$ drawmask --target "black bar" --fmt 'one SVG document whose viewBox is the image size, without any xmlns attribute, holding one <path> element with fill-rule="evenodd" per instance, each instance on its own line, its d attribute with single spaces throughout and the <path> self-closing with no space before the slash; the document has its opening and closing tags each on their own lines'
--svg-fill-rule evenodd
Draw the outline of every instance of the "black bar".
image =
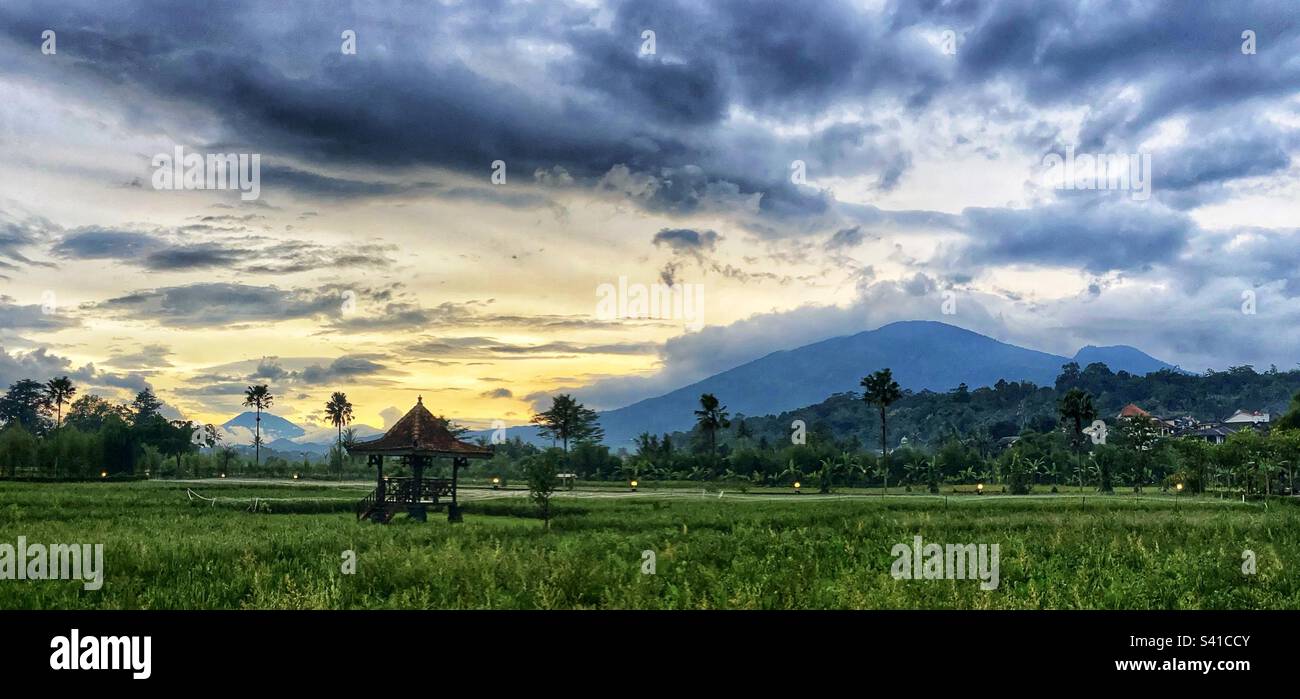
<svg viewBox="0 0 1300 699">
<path fill-rule="evenodd" d="M 0 663 L 6 677 L 28 679 L 49 687 L 68 681 L 123 681 L 179 686 L 218 674 L 223 685 L 292 673 L 295 686 L 331 686 L 350 675 L 363 678 L 368 663 L 436 662 L 493 683 L 510 681 L 492 668 L 509 666 L 517 681 L 530 669 L 551 673 L 561 666 L 585 678 L 607 673 L 630 680 L 648 673 L 693 673 L 698 667 L 744 685 L 759 673 L 762 685 L 824 674 L 827 682 L 856 677 L 917 678 L 992 688 L 1034 680 L 1062 687 L 1078 682 L 1120 683 L 1285 680 L 1294 676 L 1298 612 L 1029 612 L 889 611 L 855 612 L 459 612 L 390 610 L 382 611 L 85 611 L 0 611 Z M 51 638 L 69 635 L 73 628 L 82 636 L 151 636 L 151 678 L 133 681 L 130 671 L 51 670 Z M 1161 669 L 1165 662 L 1248 662 L 1249 668 Z M 1116 662 L 1156 660 L 1156 668 L 1119 670 Z M 1169 639 L 1171 646 L 1135 645 L 1134 639 Z M 1222 639 L 1226 644 L 1202 645 L 1206 639 Z M 1176 645 L 1190 637 L 1196 646 Z"/>
</svg>

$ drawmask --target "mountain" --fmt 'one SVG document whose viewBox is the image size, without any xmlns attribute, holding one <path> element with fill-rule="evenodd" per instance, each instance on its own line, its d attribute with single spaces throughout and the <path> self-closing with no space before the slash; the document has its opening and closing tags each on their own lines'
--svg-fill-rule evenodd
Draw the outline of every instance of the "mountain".
<svg viewBox="0 0 1300 699">
<path fill-rule="evenodd" d="M 286 419 L 264 411 L 261 415 L 261 433 L 264 444 L 279 439 L 290 439 L 301 437 L 305 432 L 301 427 Z M 255 429 L 257 414 L 251 411 L 246 411 L 229 420 L 221 425 L 226 431 L 242 435 L 246 430 L 250 443 Z"/>
<path fill-rule="evenodd" d="M 1049 387 L 1070 358 L 1015 346 L 959 327 L 932 321 L 904 321 L 848 336 L 832 338 L 793 349 L 773 353 L 660 396 L 599 414 L 606 436 L 605 443 L 615 448 L 630 447 L 631 440 L 641 432 L 661 433 L 690 428 L 701 393 L 717 394 L 732 415 L 763 416 L 819 403 L 833 394 L 859 390 L 862 376 L 888 366 L 901 386 L 912 391 L 947 391 L 964 382 L 971 388 L 993 385 L 999 380 L 1028 381 Z M 1170 366 L 1130 347 L 1086 347 L 1077 354 L 1081 367 L 1092 361 L 1103 361 L 1113 370 L 1141 374 Z M 508 434 L 541 444 L 533 427 L 513 428 Z"/>
<path fill-rule="evenodd" d="M 1177 367 L 1158 360 L 1130 346 L 1120 345 L 1100 347 L 1089 345 L 1079 350 L 1074 357 L 1074 361 L 1078 363 L 1081 369 L 1092 363 L 1103 363 L 1116 372 L 1123 370 L 1136 375 L 1141 375 L 1165 369 L 1177 370 Z"/>
<path fill-rule="evenodd" d="M 308 431 L 289 420 L 263 411 L 261 427 L 264 448 L 270 448 L 280 452 L 295 453 L 327 454 L 337 438 L 337 430 L 332 426 L 314 427 Z M 243 412 L 221 425 L 226 431 L 244 439 L 228 440 L 236 444 L 252 444 L 256 416 L 255 412 Z M 383 434 L 383 430 L 359 423 L 350 426 L 358 440 L 369 439 Z"/>
</svg>

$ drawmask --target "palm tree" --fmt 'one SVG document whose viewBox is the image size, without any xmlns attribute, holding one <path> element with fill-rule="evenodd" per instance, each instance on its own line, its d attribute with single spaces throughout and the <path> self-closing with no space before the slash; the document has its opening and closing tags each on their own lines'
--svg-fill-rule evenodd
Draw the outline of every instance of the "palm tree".
<svg viewBox="0 0 1300 699">
<path fill-rule="evenodd" d="M 44 386 L 44 391 L 49 402 L 55 405 L 57 413 L 56 427 L 61 426 L 61 406 L 65 403 L 69 403 L 77 390 L 66 375 L 62 377 L 50 379 Z"/>
<path fill-rule="evenodd" d="M 720 405 L 720 401 L 712 393 L 707 393 L 700 396 L 701 409 L 693 412 L 697 417 L 697 426 L 708 435 L 710 453 L 716 457 L 716 431 L 728 427 L 730 423 L 726 406 Z"/>
<path fill-rule="evenodd" d="M 1078 388 L 1071 388 L 1062 398 L 1058 406 L 1058 410 L 1061 420 L 1071 427 L 1071 435 L 1077 462 L 1081 459 L 1084 423 L 1090 423 L 1097 418 L 1097 412 L 1093 404 L 1091 395 Z M 1108 473 L 1104 473 L 1100 484 L 1103 491 L 1109 490 Z"/>
<path fill-rule="evenodd" d="M 243 407 L 255 407 L 256 411 L 255 432 L 255 469 L 260 465 L 260 448 L 262 441 L 260 435 L 260 414 L 262 410 L 270 407 L 273 403 L 273 396 L 266 384 L 247 387 Z"/>
<path fill-rule="evenodd" d="M 353 419 L 353 406 L 348 400 L 345 393 L 336 391 L 332 393 L 331 399 L 325 404 L 325 412 L 330 421 L 338 430 L 337 444 L 342 447 L 342 433 L 343 427 L 351 423 Z"/>
<path fill-rule="evenodd" d="M 902 394 L 900 386 L 892 377 L 892 371 L 888 368 L 884 368 L 861 380 L 861 386 L 865 389 L 863 399 L 868 403 L 878 406 L 881 426 L 881 451 L 882 457 L 880 470 L 884 478 L 884 490 L 882 495 L 887 494 L 888 460 L 886 410 L 888 406 L 901 398 Z"/>
</svg>

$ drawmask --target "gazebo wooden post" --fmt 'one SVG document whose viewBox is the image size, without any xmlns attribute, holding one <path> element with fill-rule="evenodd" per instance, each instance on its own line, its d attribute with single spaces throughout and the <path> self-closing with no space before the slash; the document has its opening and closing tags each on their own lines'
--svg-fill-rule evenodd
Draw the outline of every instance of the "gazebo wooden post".
<svg viewBox="0 0 1300 699">
<path fill-rule="evenodd" d="M 376 466 L 377 480 L 377 485 L 376 489 L 377 497 L 377 503 L 381 505 L 386 501 L 386 494 L 385 481 L 383 473 L 383 455 L 376 454 L 369 457 L 370 464 Z"/>
<path fill-rule="evenodd" d="M 448 508 L 448 522 L 462 522 L 463 520 L 459 509 L 457 492 L 458 490 L 458 472 L 460 467 L 467 464 L 467 459 L 464 457 L 454 457 L 452 460 L 452 473 L 451 502 Z"/>
<path fill-rule="evenodd" d="M 423 480 L 425 465 L 431 460 L 427 456 L 412 454 L 409 458 L 412 471 L 412 479 L 410 491 L 412 500 L 408 505 L 407 510 L 410 517 L 422 522 L 427 520 L 427 510 L 421 499 L 423 488 Z"/>
</svg>

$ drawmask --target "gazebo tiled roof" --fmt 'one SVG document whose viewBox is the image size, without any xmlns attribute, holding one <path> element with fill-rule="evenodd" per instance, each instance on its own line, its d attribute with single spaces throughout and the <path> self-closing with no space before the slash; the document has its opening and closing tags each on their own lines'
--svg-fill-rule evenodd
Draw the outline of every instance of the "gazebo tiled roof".
<svg viewBox="0 0 1300 699">
<path fill-rule="evenodd" d="M 425 408 L 420 397 L 415 406 L 382 436 L 373 440 L 357 443 L 350 451 L 355 454 L 402 455 L 417 454 L 474 458 L 490 458 L 493 453 L 490 449 L 459 440 L 448 430 L 447 426 Z"/>
</svg>

